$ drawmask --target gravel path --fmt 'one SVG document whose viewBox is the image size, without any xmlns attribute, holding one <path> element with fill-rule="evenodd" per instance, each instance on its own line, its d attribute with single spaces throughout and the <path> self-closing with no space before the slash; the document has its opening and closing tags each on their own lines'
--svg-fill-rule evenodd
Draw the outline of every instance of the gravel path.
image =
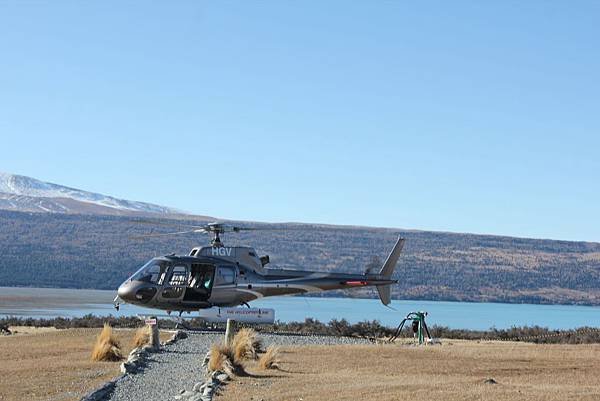
<svg viewBox="0 0 600 401">
<path fill-rule="evenodd" d="M 149 355 L 148 363 L 143 372 L 127 376 L 118 381 L 109 399 L 113 401 L 170 400 L 183 389 L 190 390 L 195 383 L 202 380 L 204 372 L 201 368 L 202 361 L 212 344 L 223 340 L 223 333 L 202 333 L 188 332 L 188 338 L 179 340 L 174 344 L 165 347 L 161 352 Z M 259 336 L 265 347 L 271 344 L 286 346 L 348 344 L 363 344 L 369 342 L 365 340 L 341 337 L 299 336 L 259 334 Z"/>
</svg>

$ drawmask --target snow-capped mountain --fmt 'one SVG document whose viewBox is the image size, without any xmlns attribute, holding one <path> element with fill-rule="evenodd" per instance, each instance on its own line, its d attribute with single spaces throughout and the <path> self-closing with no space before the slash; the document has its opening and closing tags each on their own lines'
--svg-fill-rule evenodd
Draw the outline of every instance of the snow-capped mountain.
<svg viewBox="0 0 600 401">
<path fill-rule="evenodd" d="M 182 212 L 171 208 L 143 202 L 125 200 L 46 182 L 41 181 L 30 177 L 0 172 L 0 209 L 41 212 L 62 213 L 118 214 L 122 215 L 143 213 L 160 214 L 181 214 Z"/>
</svg>

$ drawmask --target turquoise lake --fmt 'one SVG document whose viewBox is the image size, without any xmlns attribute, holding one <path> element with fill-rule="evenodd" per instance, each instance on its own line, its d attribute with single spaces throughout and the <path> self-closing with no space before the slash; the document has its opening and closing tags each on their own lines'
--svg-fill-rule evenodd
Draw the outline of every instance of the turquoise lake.
<svg viewBox="0 0 600 401">
<path fill-rule="evenodd" d="M 513 326 L 535 325 L 556 329 L 566 329 L 584 326 L 600 327 L 600 307 L 565 305 L 552 305 L 418 301 L 404 300 L 392 302 L 392 309 L 384 306 L 377 299 L 293 297 L 275 297 L 252 302 L 250 306 L 276 309 L 275 318 L 282 321 L 301 321 L 309 317 L 325 322 L 335 319 L 345 319 L 351 322 L 367 320 L 379 320 L 383 325 L 396 326 L 408 312 L 415 311 L 428 311 L 428 325 L 440 325 L 455 328 L 473 329 L 506 328 Z M 122 316 L 160 314 L 165 312 L 127 305 L 123 305 L 118 313 L 112 306 L 112 300 L 115 295 L 114 291 L 37 288 L 24 288 L 0 287 L 0 316 L 43 317 L 78 317 L 86 314 Z"/>
</svg>

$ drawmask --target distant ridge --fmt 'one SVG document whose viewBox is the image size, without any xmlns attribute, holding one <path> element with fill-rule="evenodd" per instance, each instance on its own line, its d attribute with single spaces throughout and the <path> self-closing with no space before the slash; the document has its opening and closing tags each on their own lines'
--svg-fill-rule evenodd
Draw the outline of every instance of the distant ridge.
<svg viewBox="0 0 600 401">
<path fill-rule="evenodd" d="M 225 237 L 226 245 L 253 245 L 260 255 L 270 255 L 270 266 L 330 272 L 362 273 L 369 268 L 378 268 L 399 236 L 406 238 L 405 248 L 395 273 L 398 284 L 392 287 L 392 296 L 396 299 L 486 302 L 549 303 L 600 305 L 600 243 L 530 239 L 499 236 L 320 225 L 308 225 L 298 231 L 299 224 L 274 224 L 275 231 L 250 231 Z M 187 255 L 192 247 L 207 244 L 210 238 L 202 234 L 192 233 L 175 236 L 156 236 L 138 240 L 138 235 L 166 233 L 202 221 L 198 216 L 179 216 L 173 219 L 159 215 L 147 219 L 118 215 L 62 213 L 30 213 L 0 210 L 0 282 L 2 286 L 21 286 L 114 289 L 153 256 L 175 253 Z M 348 292 L 352 296 L 373 296 L 371 289 Z"/>
<path fill-rule="evenodd" d="M 27 212 L 41 212 L 50 213 L 128 215 L 146 214 L 169 215 L 185 214 L 183 212 L 175 209 L 149 203 L 121 199 L 101 194 L 68 187 L 35 179 L 30 177 L 2 172 L 0 172 L 0 209 Z"/>
<path fill-rule="evenodd" d="M 269 254 L 272 266 L 307 269 L 328 272 L 362 273 L 368 268 L 378 268 L 399 236 L 406 238 L 406 246 L 395 273 L 400 282 L 392 287 L 392 297 L 401 299 L 488 302 L 549 303 L 600 305 L 600 243 L 520 238 L 501 236 L 370 227 L 293 223 L 276 223 L 274 231 L 250 231 L 226 238 L 227 244 L 255 246 L 260 254 Z M 135 237 L 144 234 L 176 231 L 176 227 L 213 221 L 213 217 L 187 215 L 173 209 L 148 203 L 130 201 L 45 182 L 28 177 L 0 172 L 0 283 L 4 286 L 25 286 L 114 289 L 152 256 L 172 253 L 187 254 L 193 246 L 205 244 L 210 239 L 201 234 L 191 233 L 178 236 L 154 236 L 139 242 Z M 355 296 L 373 296 L 368 290 L 357 290 L 348 294 Z M 140 214 L 150 218 L 137 219 Z"/>
</svg>

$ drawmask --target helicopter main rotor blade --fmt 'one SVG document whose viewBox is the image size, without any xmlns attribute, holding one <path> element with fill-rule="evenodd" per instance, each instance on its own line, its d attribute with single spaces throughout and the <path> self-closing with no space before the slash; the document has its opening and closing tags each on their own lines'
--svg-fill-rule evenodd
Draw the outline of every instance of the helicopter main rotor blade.
<svg viewBox="0 0 600 401">
<path fill-rule="evenodd" d="M 244 231 L 269 231 L 286 230 L 286 228 L 280 227 L 243 227 L 233 226 L 231 230 L 235 232 Z"/>
<path fill-rule="evenodd" d="M 138 235 L 130 237 L 130 238 L 135 239 L 141 239 L 155 237 L 169 236 L 174 235 L 178 235 L 192 233 L 207 233 L 206 229 L 201 228 L 201 229 L 188 230 L 184 231 L 174 232 L 164 233 L 148 234 Z"/>
<path fill-rule="evenodd" d="M 184 226 L 196 228 L 205 228 L 207 224 L 201 225 L 196 225 L 185 223 L 180 223 L 156 220 L 145 220 L 135 219 L 137 220 L 132 220 L 133 223 L 141 224 L 154 225 L 168 226 L 179 227 Z"/>
<path fill-rule="evenodd" d="M 181 222 L 168 221 L 144 219 L 136 219 L 131 222 L 140 224 L 153 225 L 180 227 L 200 228 L 204 229 L 208 232 L 220 231 L 221 233 L 228 232 L 251 231 L 267 231 L 284 230 L 303 231 L 312 229 L 310 226 L 306 227 L 296 225 L 292 226 L 287 225 L 288 223 L 258 223 L 261 225 L 255 226 L 237 226 L 237 225 L 224 222 L 217 222 L 219 221 L 203 224 L 198 224 L 198 225 Z M 282 224 L 286 224 L 287 227 L 274 227 Z"/>
<path fill-rule="evenodd" d="M 257 226 L 239 226 L 221 222 L 214 222 L 203 225 L 194 225 L 183 223 L 168 222 L 153 220 L 143 220 L 139 219 L 133 221 L 141 224 L 171 226 L 185 226 L 193 228 L 188 230 L 174 232 L 136 235 L 131 237 L 133 239 L 141 239 L 166 236 L 179 235 L 193 233 L 210 233 L 214 235 L 214 241 L 220 241 L 219 234 L 224 234 L 230 232 L 239 233 L 245 231 L 310 231 L 312 227 L 293 226 L 295 227 L 285 226 L 274 226 L 278 223 L 264 223 Z"/>
</svg>

